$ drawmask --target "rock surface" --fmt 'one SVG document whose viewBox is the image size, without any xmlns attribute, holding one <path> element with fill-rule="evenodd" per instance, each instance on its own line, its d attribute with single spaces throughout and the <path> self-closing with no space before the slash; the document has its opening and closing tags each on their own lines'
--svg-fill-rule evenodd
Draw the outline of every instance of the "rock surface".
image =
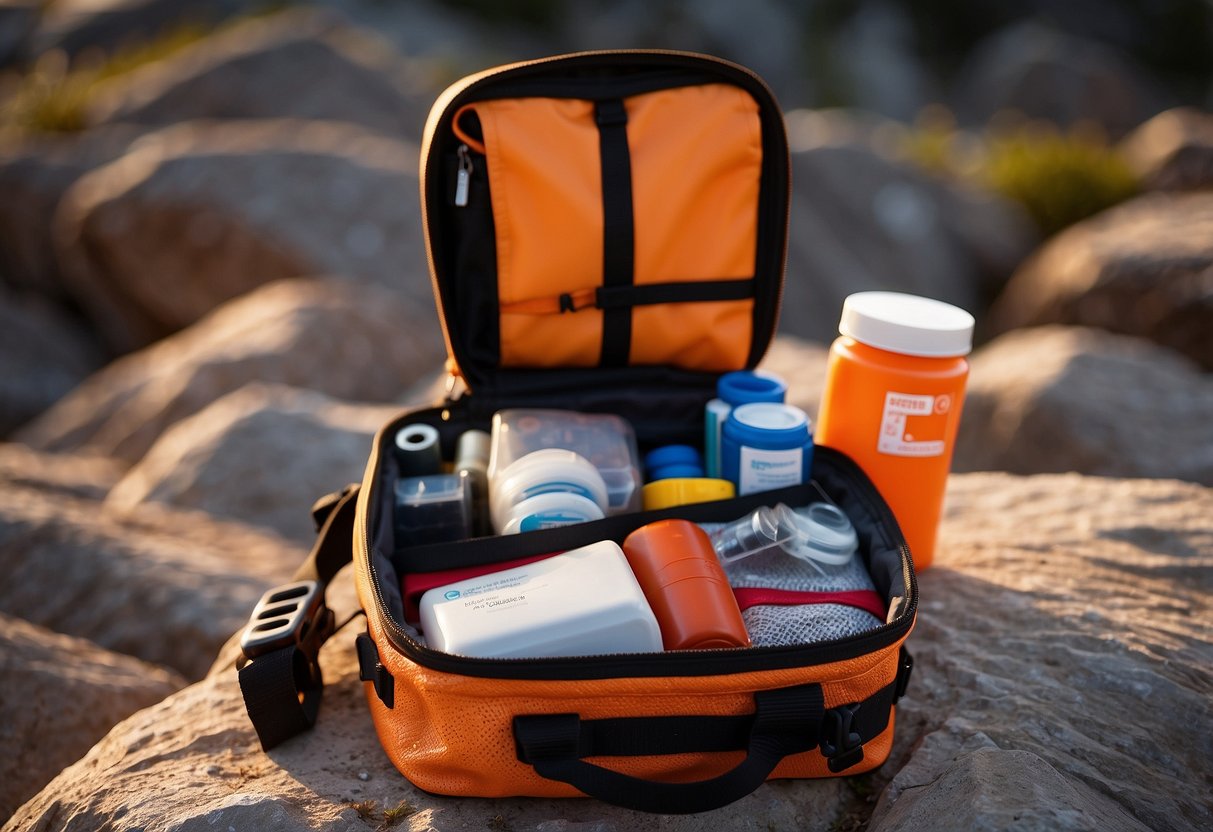
<svg viewBox="0 0 1213 832">
<path fill-rule="evenodd" d="M 88 641 L 54 633 L 24 621 L 0 614 L 0 677 L 3 681 L 3 693 L 0 697 L 0 819 L 6 819 L 65 767 L 77 760 L 114 725 L 134 712 L 155 704 L 187 683 L 178 674 L 133 658 L 112 653 Z"/>
<path fill-rule="evenodd" d="M 1016 272 L 991 310 L 989 324 L 993 332 L 1048 323 L 1079 324 L 1147 338 L 1183 353 L 1207 370 L 1213 369 L 1213 229 L 1213 193 L 1175 194 L 1147 194 L 1078 224 L 1051 239 Z"/>
<path fill-rule="evenodd" d="M 978 43 L 956 76 L 959 80 L 954 98 L 956 111 L 964 123 L 981 127 L 997 112 L 1009 110 L 1066 127 L 1079 122 L 1094 122 L 1119 137 L 1164 108 L 1167 101 L 1129 57 L 1098 42 L 1066 33 L 1032 20 L 1011 25 Z"/>
<path fill-rule="evenodd" d="M 177 0 L 56 0 L 53 5 L 48 5 L 33 44 L 38 54 L 55 48 L 72 56 L 91 48 L 98 48 L 108 53 L 144 42 L 183 26 L 209 27 L 232 15 L 246 11 L 259 4 L 241 0 L 193 0 L 185 7 Z"/>
<path fill-rule="evenodd" d="M 51 493 L 59 493 L 98 500 L 103 499 L 125 472 L 125 466 L 116 460 L 107 457 L 83 454 L 61 454 L 41 453 L 17 442 L 0 442 L 0 489 L 14 486 L 38 489 Z"/>
<path fill-rule="evenodd" d="M 416 148 L 339 122 L 273 121 L 188 122 L 148 136 L 122 158 L 80 179 L 63 198 L 56 219 L 58 250 L 73 292 L 115 349 L 134 349 L 187 326 L 224 301 L 279 278 L 316 274 L 342 275 L 396 289 L 424 309 L 433 304 L 421 235 Z M 428 315 L 435 340 L 438 324 Z"/>
<path fill-rule="evenodd" d="M 1005 777 L 1026 810 L 1016 829 L 1090 828 L 1199 830 L 1213 822 L 1204 794 L 1204 764 L 1213 741 L 1211 655 L 1207 629 L 1213 560 L 1213 493 L 1196 485 L 1157 481 L 1115 481 L 1074 475 L 1029 477 L 972 473 L 953 477 L 938 564 L 920 577 L 922 600 L 911 645 L 918 663 L 908 695 L 899 706 L 897 741 L 889 764 L 856 787 L 880 785 L 902 769 L 907 773 L 888 790 L 869 829 L 906 829 L 926 811 L 913 795 L 931 782 L 931 825 L 933 829 L 1007 828 L 1009 803 L 998 784 Z M 125 722 L 14 815 L 7 829 L 261 828 L 300 830 L 376 828 L 380 817 L 360 822 L 350 803 L 374 799 L 380 809 L 408 801 L 412 829 L 686 829 L 719 828 L 826 829 L 841 817 L 851 799 L 841 780 L 777 782 L 710 816 L 644 817 L 589 801 L 449 799 L 420 793 L 394 772 L 377 746 L 352 655 L 357 622 L 338 634 L 322 654 L 328 685 L 317 729 L 266 754 L 258 749 L 229 666 Z"/>
<path fill-rule="evenodd" d="M 41 11 L 41 5 L 33 0 L 8 0 L 0 5 L 0 67 L 6 66 L 22 57 L 27 45 L 28 39 L 36 27 Z"/>
<path fill-rule="evenodd" d="M 0 489 L 0 584 L 0 611 L 60 632 L 86 638 L 106 648 L 173 668 L 194 679 L 208 669 L 216 651 L 233 632 L 242 627 L 263 591 L 290 578 L 307 553 L 279 537 L 196 513 L 149 505 L 121 519 L 106 512 L 102 503 L 51 488 L 8 485 Z M 305 517 L 309 503 L 297 507 Z"/>
<path fill-rule="evenodd" d="M 1084 328 L 1051 326 L 1012 331 L 983 347 L 972 357 L 970 377 L 952 469 L 956 471 L 997 470 L 1023 474 L 1073 471 L 1104 476 L 1133 477 L 1174 477 L 1213 486 L 1213 378 L 1179 355 L 1144 340 Z"/>
<path fill-rule="evenodd" d="M 336 25 L 331 16 L 298 9 L 244 23 L 222 31 L 178 53 L 103 84 L 90 96 L 87 119 L 92 123 L 126 122 L 150 125 L 164 125 L 196 119 L 243 118 L 279 118 L 328 119 L 356 124 L 379 133 L 418 142 L 432 94 L 409 93 L 407 68 L 386 48 L 366 33 Z"/>
<path fill-rule="evenodd" d="M 0 437 L 4 437 L 47 409 L 71 390 L 101 362 L 98 347 L 81 334 L 79 324 L 60 312 L 56 307 L 35 297 L 22 297 L 0 292 Z"/>
<path fill-rule="evenodd" d="M 1192 190 L 1213 188 L 1213 114 L 1192 108 L 1178 108 L 1161 113 L 1135 129 L 1120 145 L 1120 149 L 1146 187 L 1153 190 Z"/>
<path fill-rule="evenodd" d="M 373 434 L 401 409 L 395 406 L 347 404 L 316 393 L 280 386 L 250 384 L 172 426 L 111 491 L 106 506 L 123 513 L 149 502 L 201 510 L 212 515 L 266 527 L 306 545 L 315 537 L 308 509 L 317 498 L 353 482 L 360 482 L 369 456 Z"/>
<path fill-rule="evenodd" d="M 851 113 L 819 112 L 790 116 L 793 186 L 788 261 L 779 331 L 824 343 L 834 340 L 843 299 L 852 292 L 876 289 L 902 291 L 937 298 L 971 310 L 980 310 L 1030 249 L 1035 237 L 1023 213 L 1000 199 L 947 184 L 887 156 L 871 145 L 870 134 L 879 131 Z"/>
<path fill-rule="evenodd" d="M 992 748 L 979 749 L 957 756 L 955 761 L 928 783 L 913 783 L 921 789 L 905 794 L 874 828 L 883 832 L 912 832 L 916 830 L 943 828 L 987 832 L 1010 829 L 1061 830 L 1091 830 L 1148 832 L 1148 827 L 1132 819 L 1104 797 L 1079 782 L 1069 781 L 1038 756 L 1030 752 Z"/>
<path fill-rule="evenodd" d="M 52 229 L 54 215 L 63 196 L 81 176 L 120 157 L 146 129 L 127 125 L 115 125 L 96 129 L 76 136 L 39 136 L 21 141 L 10 139 L 0 143 L 0 192 L 6 196 L 0 200 L 0 274 L 8 284 L 20 290 L 33 291 L 49 299 L 69 298 L 69 291 L 63 284 L 55 252 Z"/>
<path fill-rule="evenodd" d="M 333 279 L 291 279 L 271 284 L 229 302 L 189 328 L 104 368 L 18 435 L 21 441 L 33 447 L 56 451 L 73 450 L 114 456 L 134 465 L 168 427 L 250 382 L 258 381 L 310 388 L 345 400 L 394 401 L 443 356 L 441 336 L 433 332 L 433 308 L 419 308 L 396 291 Z"/>
<path fill-rule="evenodd" d="M 1213 610 L 1213 490 L 1173 481 L 1115 480 L 1068 475 L 969 474 L 952 477 L 935 566 L 921 575 L 918 623 L 910 642 L 917 663 L 908 696 L 898 705 L 898 742 L 882 773 L 900 772 L 886 791 L 868 829 L 911 829 L 906 819 L 920 818 L 932 781 L 934 829 L 1005 828 L 1007 798 L 997 798 L 998 781 L 973 785 L 981 761 L 962 758 L 983 747 L 1035 754 L 1072 787 L 1032 793 L 1017 829 L 1085 828 L 1201 830 L 1213 823 L 1204 781 L 1213 740 L 1213 650 L 1208 623 Z M 985 770 L 1022 785 L 1026 760 L 1005 757 Z M 899 803 L 921 789 L 923 805 L 898 812 Z M 1044 765 L 1034 765 L 1039 782 L 1058 781 Z M 1124 816 L 1100 814 L 1110 803 Z"/>
</svg>

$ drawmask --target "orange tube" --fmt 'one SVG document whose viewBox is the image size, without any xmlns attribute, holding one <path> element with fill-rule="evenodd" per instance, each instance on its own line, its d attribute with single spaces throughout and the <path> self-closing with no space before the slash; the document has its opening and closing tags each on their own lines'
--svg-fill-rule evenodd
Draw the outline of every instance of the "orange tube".
<svg viewBox="0 0 1213 832">
<path fill-rule="evenodd" d="M 622 548 L 657 619 L 665 650 L 747 647 L 750 642 L 737 602 L 707 535 L 697 524 L 684 520 L 673 519 L 654 522 L 635 530 L 625 540 Z"/>
</svg>

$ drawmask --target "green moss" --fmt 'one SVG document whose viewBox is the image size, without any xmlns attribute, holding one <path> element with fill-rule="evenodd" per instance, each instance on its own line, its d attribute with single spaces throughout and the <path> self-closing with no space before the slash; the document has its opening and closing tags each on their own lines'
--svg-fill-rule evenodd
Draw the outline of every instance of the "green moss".
<svg viewBox="0 0 1213 832">
<path fill-rule="evenodd" d="M 1051 234 L 1129 198 L 1140 190 L 1137 178 L 1124 159 L 1112 149 L 1096 134 L 1071 133 L 1063 134 L 1053 129 L 1023 128 L 989 139 L 980 175 L 983 183 L 995 191 L 1022 204 L 1046 234 Z"/>
<path fill-rule="evenodd" d="M 1021 204 L 1046 236 L 1132 197 L 1140 189 L 1139 181 L 1125 160 L 1107 142 L 1099 128 L 1088 125 L 1064 133 L 1051 124 L 1004 119 L 977 133 L 957 130 L 949 114 L 938 107 L 925 112 L 906 136 L 901 147 L 902 156 L 928 171 L 969 181 Z"/>
<path fill-rule="evenodd" d="M 58 133 L 79 131 L 87 128 L 86 109 L 98 84 L 171 56 L 217 32 L 279 11 L 285 7 L 280 1 L 254 5 L 250 11 L 217 27 L 184 20 L 148 40 L 122 47 L 109 54 L 98 51 L 84 52 L 71 65 L 62 51 L 53 51 L 41 56 L 29 71 L 17 77 L 8 96 L 0 107 L 0 128 L 22 132 Z"/>
</svg>

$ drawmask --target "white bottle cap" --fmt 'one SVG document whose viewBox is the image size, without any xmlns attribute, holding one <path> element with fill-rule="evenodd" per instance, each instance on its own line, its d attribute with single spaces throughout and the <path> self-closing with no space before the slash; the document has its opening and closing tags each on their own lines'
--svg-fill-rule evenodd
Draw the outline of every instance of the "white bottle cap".
<svg viewBox="0 0 1213 832">
<path fill-rule="evenodd" d="M 844 300 L 839 329 L 841 334 L 872 347 L 906 355 L 926 357 L 950 357 L 967 355 L 971 351 L 974 317 L 961 308 L 940 301 L 902 293 L 872 291 L 853 294 Z"/>
</svg>

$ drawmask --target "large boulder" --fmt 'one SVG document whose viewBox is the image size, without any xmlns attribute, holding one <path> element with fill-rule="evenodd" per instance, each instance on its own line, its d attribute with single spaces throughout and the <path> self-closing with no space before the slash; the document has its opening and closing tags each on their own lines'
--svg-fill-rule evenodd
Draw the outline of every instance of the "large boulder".
<svg viewBox="0 0 1213 832">
<path fill-rule="evenodd" d="M 1172 194 L 1151 192 L 1080 223 L 1051 239 L 1018 270 L 992 308 L 988 323 L 992 332 L 1049 323 L 1075 324 L 1144 337 L 1183 353 L 1206 369 L 1213 369 L 1213 339 L 1210 335 L 1213 305 L 1213 193 Z"/>
<path fill-rule="evenodd" d="M 953 466 L 956 471 L 1001 470 L 1020 474 L 1069 471 L 1106 476 L 1179 478 L 1213 486 L 1213 378 L 1178 354 L 1143 340 L 1085 328 L 1051 326 L 1011 331 L 980 349 L 974 356 Z"/>
<path fill-rule="evenodd" d="M 1011 110 L 1033 119 L 1046 120 L 1065 128 L 1081 122 L 1096 122 L 1115 136 L 1123 135 L 1168 105 L 1166 97 L 1130 57 L 1107 45 L 1031 20 L 1010 25 L 978 43 L 956 75 L 959 80 L 954 95 L 954 108 L 964 125 L 983 126 L 996 113 Z"/>
<path fill-rule="evenodd" d="M 0 442 L 0 488 L 16 486 L 40 489 L 50 493 L 58 493 L 94 499 L 103 499 L 125 471 L 125 466 L 111 458 L 89 454 L 55 454 L 39 452 L 17 442 Z"/>
<path fill-rule="evenodd" d="M 908 696 L 898 705 L 898 741 L 881 775 L 893 777 L 868 828 L 874 832 L 910 829 L 929 814 L 932 829 L 1124 829 L 1206 830 L 1213 823 L 1204 780 L 1213 734 L 1208 705 L 1213 684 L 1213 645 L 1210 641 L 1213 491 L 1198 485 L 1156 480 L 1118 480 L 1068 475 L 969 474 L 951 477 L 935 565 L 919 576 L 920 602 L 917 627 L 909 642 L 916 664 Z"/>
<path fill-rule="evenodd" d="M 42 4 L 36 0 L 5 0 L 0 6 L 0 69 L 22 58 L 28 46 L 29 37 L 35 29 L 42 9 Z"/>
<path fill-rule="evenodd" d="M 421 307 L 397 291 L 335 279 L 291 279 L 265 286 L 223 305 L 196 324 L 137 353 L 124 357 L 92 376 L 64 400 L 18 434 L 19 440 L 37 448 L 56 451 L 73 450 L 114 456 L 134 465 L 167 428 L 253 380 L 313 389 L 344 400 L 393 401 L 439 362 L 443 353 L 432 305 Z"/>
<path fill-rule="evenodd" d="M 860 115 L 830 111 L 800 111 L 789 115 L 793 183 L 786 278 L 779 331 L 826 343 L 835 338 L 842 301 L 852 292 L 875 289 L 901 291 L 937 298 L 978 313 L 1030 250 L 1036 236 L 1023 211 L 1000 198 L 931 176 L 885 152 L 877 139 L 896 127 L 881 119 L 876 126 Z"/>
<path fill-rule="evenodd" d="M 1026 830 L 1054 829 L 1059 820 L 1092 828 L 1204 830 L 1211 822 L 1203 781 L 1213 725 L 1207 718 L 1211 649 L 1203 629 L 1209 610 L 1211 557 L 1207 538 L 1213 493 L 1190 484 L 1058 476 L 971 475 L 954 476 L 938 565 L 920 577 L 922 596 L 917 629 L 909 642 L 918 663 L 907 696 L 897 708 L 897 740 L 889 764 L 848 788 L 844 780 L 774 782 L 712 815 L 652 818 L 587 800 L 463 799 L 426 795 L 401 778 L 379 749 L 357 674 L 352 641 L 360 625 L 340 631 L 321 653 L 328 687 L 316 729 L 265 754 L 258 747 L 229 663 L 218 667 L 210 677 L 126 721 L 20 810 L 6 831 L 46 825 L 60 830 L 164 828 L 271 828 L 282 831 L 356 828 L 360 807 L 377 826 L 385 809 L 404 804 L 420 828 L 592 829 L 818 828 L 863 822 L 854 795 L 883 784 L 903 768 L 910 773 L 887 790 L 872 830 L 903 816 L 924 817 L 899 805 L 938 778 L 932 829 L 965 831 L 976 816 L 1006 821 L 1008 804 L 1023 798 Z M 952 759 L 981 748 L 1002 748 L 996 765 L 979 756 L 954 771 Z M 1049 789 L 1031 789 L 1024 781 L 1026 768 L 1039 770 Z"/>
<path fill-rule="evenodd" d="M 0 697 L 0 821 L 9 818 L 15 810 L 67 766 L 77 760 L 114 725 L 131 714 L 160 701 L 186 684 L 181 675 L 131 657 L 115 654 L 88 641 L 55 633 L 21 620 L 0 614 L 0 676 L 3 680 L 3 693 Z"/>
<path fill-rule="evenodd" d="M 27 290 L 54 300 L 66 299 L 70 295 L 63 283 L 55 252 L 52 229 L 54 215 L 63 196 L 81 176 L 122 156 L 146 129 L 131 125 L 111 125 L 76 135 L 41 135 L 18 138 L 11 136 L 0 140 L 0 209 L 0 279 L 19 290 Z"/>
<path fill-rule="evenodd" d="M 59 49 L 71 57 L 90 49 L 111 53 L 126 48 L 133 48 L 161 36 L 185 29 L 194 31 L 208 29 L 231 16 L 263 4 L 246 0 L 194 0 L 184 5 L 178 0 L 56 0 L 47 5 L 32 46 L 37 53 Z"/>
<path fill-rule="evenodd" d="M 102 360 L 98 346 L 81 333 L 79 324 L 54 306 L 36 297 L 15 295 L 0 291 L 0 437 L 4 437 L 47 409 L 81 382 Z"/>
<path fill-rule="evenodd" d="M 201 510 L 215 516 L 271 528 L 284 536 L 306 543 L 315 535 L 307 509 L 320 496 L 362 479 L 375 431 L 401 410 L 396 406 L 346 404 L 306 390 L 254 383 L 226 396 L 168 429 L 135 467 L 111 491 L 106 505 L 123 513 L 150 502 Z"/>
<path fill-rule="evenodd" d="M 1154 190 L 1193 190 L 1213 188 L 1213 114 L 1193 108 L 1176 108 L 1159 114 L 1134 130 L 1120 145 L 1120 150 L 1139 177 L 1146 188 Z"/>
<path fill-rule="evenodd" d="M 193 679 L 206 672 L 227 637 L 246 622 L 249 613 L 265 589 L 288 580 L 305 556 L 304 550 L 274 535 L 232 523 L 220 522 L 200 513 L 149 506 L 120 519 L 105 510 L 103 503 L 47 487 L 4 485 L 0 495 L 0 611 L 57 631 L 89 639 L 106 648 L 173 668 Z M 306 518 L 308 505 L 298 509 Z"/>
<path fill-rule="evenodd" d="M 432 93 L 419 94 L 400 60 L 368 34 L 335 24 L 332 16 L 301 9 L 246 22 L 221 31 L 177 53 L 97 86 L 90 94 L 86 118 L 91 123 L 126 122 L 162 126 L 195 119 L 246 118 L 280 118 L 329 119 L 357 124 L 385 135 L 419 141 Z"/>
<path fill-rule="evenodd" d="M 275 279 L 311 274 L 336 274 L 398 289 L 421 307 L 432 303 L 423 244 L 418 193 L 416 147 L 342 123 L 287 120 L 188 122 L 148 136 L 123 157 L 79 180 L 63 198 L 56 218 L 58 251 L 73 293 L 116 349 L 137 348 L 193 323 L 218 304 Z"/>
</svg>

